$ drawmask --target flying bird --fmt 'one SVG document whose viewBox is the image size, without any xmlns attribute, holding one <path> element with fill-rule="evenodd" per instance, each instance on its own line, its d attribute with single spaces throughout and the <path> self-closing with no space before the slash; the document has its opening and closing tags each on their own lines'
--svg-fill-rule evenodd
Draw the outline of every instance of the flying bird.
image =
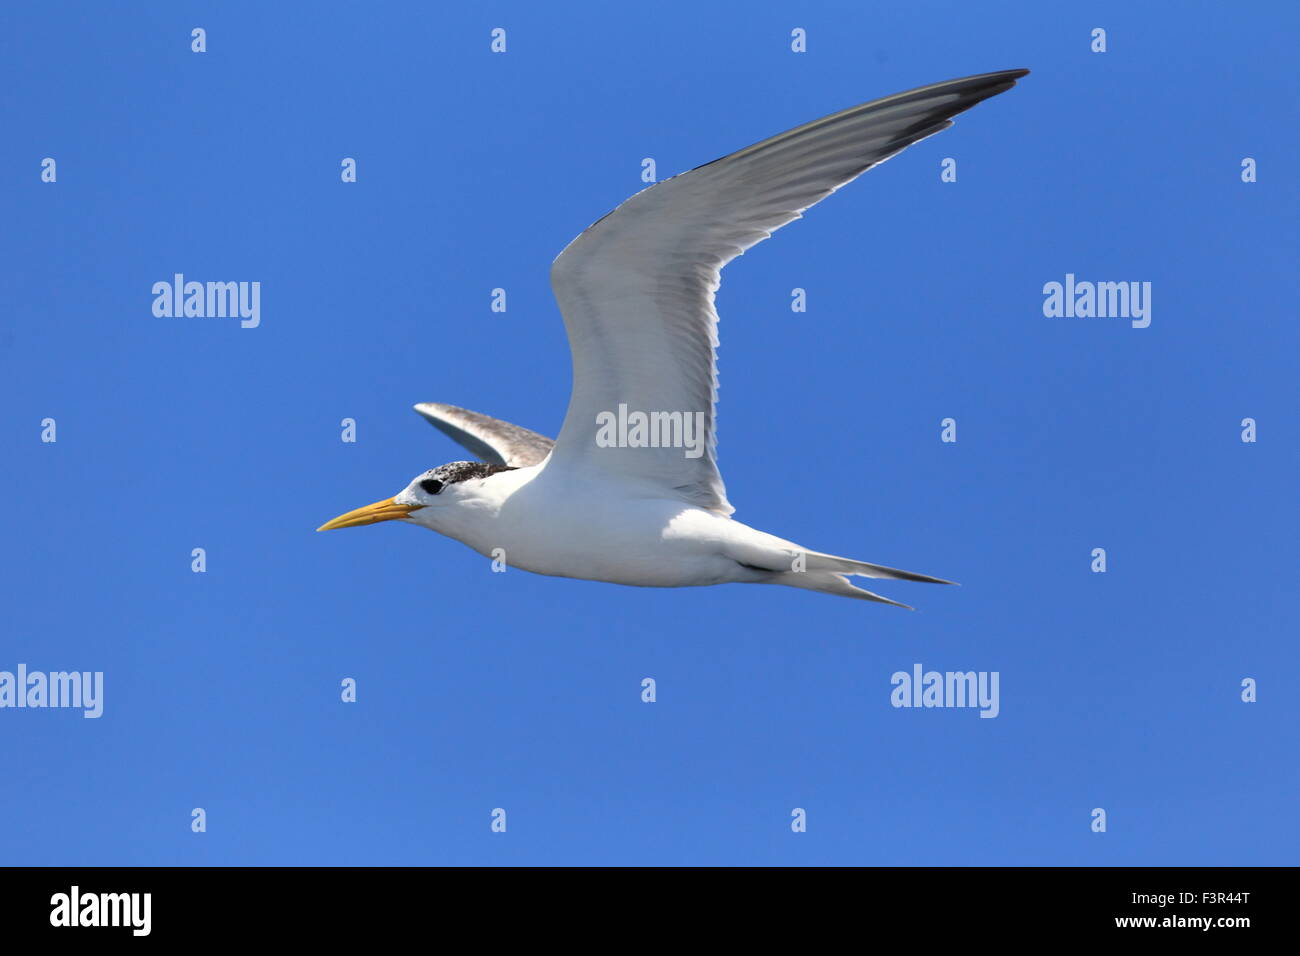
<svg viewBox="0 0 1300 956">
<path fill-rule="evenodd" d="M 907 607 L 849 582 L 855 577 L 949 584 L 943 579 L 810 550 L 735 520 L 715 458 L 717 314 L 713 305 L 723 266 L 861 174 L 907 147 L 950 126 L 952 117 L 1014 86 L 1028 70 L 1009 70 L 938 83 L 852 107 L 778 135 L 640 191 L 580 234 L 551 265 L 551 284 L 565 322 L 572 355 L 574 387 L 558 440 L 472 411 L 438 402 L 415 405 L 416 411 L 480 460 L 448 463 L 420 474 L 395 496 L 340 515 L 318 531 L 397 520 L 429 528 L 513 567 L 544 574 L 639 586 L 684 587 L 738 582 L 780 585 Z"/>
</svg>

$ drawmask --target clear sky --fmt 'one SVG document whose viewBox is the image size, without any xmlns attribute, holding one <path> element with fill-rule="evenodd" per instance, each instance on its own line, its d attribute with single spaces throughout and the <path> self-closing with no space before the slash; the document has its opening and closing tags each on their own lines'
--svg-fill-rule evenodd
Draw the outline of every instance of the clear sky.
<svg viewBox="0 0 1300 956">
<path fill-rule="evenodd" d="M 1297 318 L 1295 4 L 738 4 L 273 4 L 225 1 L 176 4 L 7 3 L 0 31 L 4 107 L 0 447 L 1 670 L 103 672 L 104 710 L 0 709 L 0 861 L 9 864 L 1253 864 L 1297 862 Z M 813 548 L 953 579 L 963 587 L 878 583 L 917 612 L 775 587 L 647 590 L 489 570 L 489 562 L 449 539 L 399 524 L 314 534 L 326 518 L 396 492 L 421 470 L 469 456 L 410 411 L 416 401 L 452 402 L 555 435 L 570 393 L 568 348 L 548 283 L 549 262 L 572 237 L 640 187 L 643 158 L 664 178 L 838 109 L 929 82 L 1022 66 L 1033 75 L 845 189 L 727 269 L 721 294 L 720 464 L 739 519 Z M 1000 710 L 891 707 L 891 674 L 922 669 L 998 673 Z M 1076 280 L 1150 283 L 1151 322 L 1044 316 L 1044 284 Z M 260 281 L 260 320 L 154 316 L 154 282 Z M 807 30 L 807 53 L 791 52 L 792 29 Z M 207 52 L 191 52 L 192 28 L 205 28 Z M 506 29 L 506 53 L 489 50 L 494 27 Z M 341 182 L 343 158 L 357 160 L 357 182 Z M 507 312 L 491 311 L 492 289 L 507 290 Z"/>
</svg>

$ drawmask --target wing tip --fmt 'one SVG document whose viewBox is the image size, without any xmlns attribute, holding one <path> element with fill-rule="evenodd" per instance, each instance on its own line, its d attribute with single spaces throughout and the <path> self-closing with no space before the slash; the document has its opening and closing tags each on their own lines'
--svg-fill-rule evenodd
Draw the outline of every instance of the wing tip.
<svg viewBox="0 0 1300 956">
<path fill-rule="evenodd" d="M 431 402 L 421 402 L 413 405 L 412 408 L 416 413 L 426 418 L 444 418 L 447 414 L 463 410 L 445 403 Z"/>
<path fill-rule="evenodd" d="M 986 82 L 994 85 L 1005 82 L 1013 84 L 1018 80 L 1030 74 L 1031 70 L 1027 68 L 1014 68 L 969 76 L 952 82 Z"/>
</svg>

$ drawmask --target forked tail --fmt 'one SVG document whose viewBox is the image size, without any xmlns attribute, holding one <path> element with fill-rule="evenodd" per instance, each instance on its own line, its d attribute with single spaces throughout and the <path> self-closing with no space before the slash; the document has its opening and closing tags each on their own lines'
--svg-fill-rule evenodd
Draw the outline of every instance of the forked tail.
<svg viewBox="0 0 1300 956">
<path fill-rule="evenodd" d="M 754 571 L 769 572 L 758 579 L 762 583 L 793 587 L 862 600 L 866 600 L 912 609 L 910 606 L 856 586 L 849 580 L 850 576 L 942 584 L 956 583 L 944 579 L 818 552 L 803 550 L 794 544 L 759 532 L 761 539 L 749 538 L 732 555 Z"/>
<path fill-rule="evenodd" d="M 828 571 L 777 572 L 765 581 L 767 583 L 799 588 L 846 597 L 882 603 L 913 610 L 912 606 L 888 598 L 852 584 L 847 575 Z"/>
</svg>

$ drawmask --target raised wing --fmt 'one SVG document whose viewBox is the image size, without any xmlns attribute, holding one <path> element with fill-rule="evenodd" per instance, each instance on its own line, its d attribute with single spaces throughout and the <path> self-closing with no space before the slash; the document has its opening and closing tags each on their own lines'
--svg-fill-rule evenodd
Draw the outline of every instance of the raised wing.
<svg viewBox="0 0 1300 956">
<path fill-rule="evenodd" d="M 414 406 L 415 410 L 437 428 L 485 462 L 513 467 L 523 467 L 540 463 L 550 453 L 554 441 L 530 430 L 469 410 L 441 403 L 422 403 Z"/>
<path fill-rule="evenodd" d="M 551 270 L 552 285 L 566 324 L 573 360 L 574 386 L 569 408 L 548 469 L 572 467 L 602 472 L 612 480 L 637 483 L 722 514 L 732 513 L 716 463 L 715 405 L 717 396 L 715 295 L 723 266 L 849 181 L 908 146 L 951 125 L 950 118 L 985 99 L 1010 89 L 1027 70 L 1012 70 L 949 81 L 890 96 L 825 117 L 640 191 L 576 238 L 557 258 Z M 662 436 L 676 424 L 675 413 L 703 426 L 701 447 L 663 447 Z M 633 414 L 658 415 L 663 429 L 635 434 Z"/>
</svg>

